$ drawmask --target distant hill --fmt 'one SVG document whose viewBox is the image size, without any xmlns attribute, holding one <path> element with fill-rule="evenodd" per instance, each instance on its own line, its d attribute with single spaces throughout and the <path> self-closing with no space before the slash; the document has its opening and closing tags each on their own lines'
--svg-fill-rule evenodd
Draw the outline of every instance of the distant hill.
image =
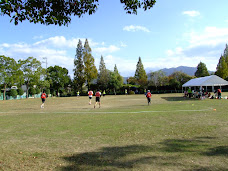
<svg viewBox="0 0 228 171">
<path fill-rule="evenodd" d="M 178 66 L 180 67 L 172 68 L 167 68 L 161 69 L 165 74 L 167 76 L 171 75 L 173 72 L 180 71 L 188 75 L 193 76 L 194 76 L 195 73 L 197 69 L 196 67 Z"/>
<path fill-rule="evenodd" d="M 165 74 L 167 76 L 171 75 L 173 72 L 180 71 L 190 76 L 194 76 L 195 73 L 197 69 L 197 67 L 196 67 L 180 66 L 179 67 L 173 68 L 167 68 L 161 69 Z M 146 68 L 145 70 L 148 75 L 152 70 L 154 72 L 159 70 L 155 69 L 157 70 L 150 68 Z M 127 82 L 128 77 L 124 77 L 124 83 L 128 83 Z M 210 74 L 214 72 L 215 71 L 208 71 L 209 73 Z"/>
</svg>

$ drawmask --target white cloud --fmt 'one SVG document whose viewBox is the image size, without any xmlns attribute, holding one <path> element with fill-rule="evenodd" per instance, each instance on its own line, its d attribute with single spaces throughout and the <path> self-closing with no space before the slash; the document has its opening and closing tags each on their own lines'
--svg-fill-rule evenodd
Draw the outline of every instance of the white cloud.
<svg viewBox="0 0 228 171">
<path fill-rule="evenodd" d="M 195 17 L 200 15 L 200 12 L 196 11 L 183 11 L 182 13 L 183 15 L 187 15 L 191 17 Z"/>
<path fill-rule="evenodd" d="M 120 46 L 123 47 L 127 47 L 127 45 L 125 43 L 121 42 L 120 41 Z"/>
<path fill-rule="evenodd" d="M 75 52 L 78 42 L 79 39 L 81 40 L 84 46 L 85 38 L 79 38 L 66 39 L 65 37 L 61 36 L 54 36 L 56 37 L 51 37 L 47 39 L 42 40 L 35 42 L 32 44 L 28 44 L 23 42 L 12 44 L 8 44 L 6 43 L 0 44 L 0 54 L 4 54 L 6 56 L 14 58 L 17 62 L 20 59 L 26 59 L 29 57 L 34 57 L 41 61 L 43 61 L 43 57 L 47 57 L 48 66 L 52 66 L 57 65 L 67 68 L 71 76 L 73 76 L 73 70 L 74 66 L 73 61 L 75 56 Z M 97 43 L 99 42 L 95 42 L 91 39 L 88 39 L 90 47 L 92 48 L 92 51 L 93 55 L 97 53 L 98 54 L 97 56 L 110 54 L 119 50 L 121 49 L 117 46 L 113 45 L 105 46 L 104 42 Z M 111 61 L 111 59 L 110 58 L 107 62 Z M 45 67 L 45 65 L 42 66 Z"/>
<path fill-rule="evenodd" d="M 223 43 L 225 44 L 228 40 L 228 28 L 224 28 L 210 27 L 206 27 L 203 31 L 202 33 L 193 32 L 189 33 L 190 42 L 192 47 L 202 45 L 206 45 L 215 46 L 219 44 Z"/>
<path fill-rule="evenodd" d="M 120 50 L 120 48 L 114 45 L 111 45 L 107 47 L 98 47 L 94 48 L 93 52 L 94 51 L 96 53 L 101 54 L 110 53 Z"/>
<path fill-rule="evenodd" d="M 149 32 L 151 31 L 147 28 L 143 26 L 139 26 L 129 25 L 131 26 L 126 26 L 122 29 L 125 31 L 129 31 L 133 32 L 140 31 Z"/>
<path fill-rule="evenodd" d="M 179 66 L 184 65 L 182 66 L 187 66 L 191 65 L 192 67 L 196 67 L 200 61 L 201 61 L 206 64 L 207 68 L 212 71 L 215 71 L 221 54 L 222 54 L 225 48 L 225 44 L 227 43 L 228 39 L 228 28 L 206 27 L 205 28 L 202 32 L 191 32 L 184 35 L 186 36 L 187 34 L 187 38 L 189 45 L 185 47 L 179 47 L 175 49 L 170 49 L 166 51 L 167 56 L 168 57 L 164 58 L 164 62 L 169 60 L 168 65 L 169 63 L 170 67 Z"/>
<path fill-rule="evenodd" d="M 115 63 L 117 66 L 117 68 L 121 75 L 125 77 L 128 76 L 133 76 L 134 72 L 135 72 L 136 68 L 137 61 L 135 59 L 131 60 L 127 58 L 123 57 L 121 57 L 110 55 L 105 55 L 103 56 L 106 67 L 108 69 L 112 71 L 114 70 Z M 97 57 L 95 60 L 97 68 L 99 68 L 100 57 Z"/>
</svg>

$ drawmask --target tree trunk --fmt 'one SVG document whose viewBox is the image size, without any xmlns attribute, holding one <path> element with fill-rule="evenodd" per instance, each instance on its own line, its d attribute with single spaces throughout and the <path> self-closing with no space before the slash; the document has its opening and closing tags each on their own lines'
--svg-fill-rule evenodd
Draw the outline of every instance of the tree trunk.
<svg viewBox="0 0 228 171">
<path fill-rule="evenodd" d="M 3 100 L 6 100 L 6 84 L 4 84 L 4 89 L 3 96 Z"/>
</svg>

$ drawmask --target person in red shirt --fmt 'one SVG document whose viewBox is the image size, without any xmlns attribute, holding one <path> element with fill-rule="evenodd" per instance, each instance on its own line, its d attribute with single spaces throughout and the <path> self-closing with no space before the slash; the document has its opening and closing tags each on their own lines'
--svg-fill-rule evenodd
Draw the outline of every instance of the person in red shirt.
<svg viewBox="0 0 228 171">
<path fill-rule="evenodd" d="M 148 105 L 151 104 L 151 98 L 152 94 L 151 94 L 150 90 L 148 90 L 146 95 L 148 103 Z"/>
<path fill-rule="evenodd" d="M 218 99 L 221 99 L 221 89 L 218 89 L 217 91 L 218 95 Z"/>
<path fill-rule="evenodd" d="M 99 103 L 99 109 L 101 104 L 100 102 L 101 94 L 102 93 L 98 90 L 95 94 L 96 98 L 96 101 L 94 107 L 95 108 L 97 103 Z"/>
<path fill-rule="evenodd" d="M 91 100 L 93 95 L 93 91 L 91 89 L 88 93 L 89 99 L 89 105 L 91 105 Z"/>
<path fill-rule="evenodd" d="M 43 91 L 42 95 L 41 93 L 41 97 L 42 103 L 41 108 L 44 108 L 44 105 L 46 97 L 46 93 Z"/>
</svg>

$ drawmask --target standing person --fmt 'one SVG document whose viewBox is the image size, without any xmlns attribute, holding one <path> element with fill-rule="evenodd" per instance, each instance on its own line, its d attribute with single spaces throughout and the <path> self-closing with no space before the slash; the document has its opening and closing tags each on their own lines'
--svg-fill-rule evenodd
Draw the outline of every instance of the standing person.
<svg viewBox="0 0 228 171">
<path fill-rule="evenodd" d="M 151 102 L 151 98 L 152 94 L 151 94 L 150 90 L 148 90 L 146 95 L 148 102 L 148 106 Z"/>
<path fill-rule="evenodd" d="M 106 93 L 104 89 L 103 93 L 103 97 L 105 97 Z"/>
<path fill-rule="evenodd" d="M 189 86 L 188 92 L 189 98 L 191 98 L 192 92 L 190 87 Z"/>
<path fill-rule="evenodd" d="M 79 97 L 80 93 L 81 92 L 77 91 L 77 97 Z"/>
<path fill-rule="evenodd" d="M 89 97 L 89 105 L 91 105 L 91 100 L 93 95 L 93 91 L 91 89 L 88 93 Z"/>
<path fill-rule="evenodd" d="M 125 95 L 129 94 L 127 93 L 127 89 L 125 89 Z"/>
<path fill-rule="evenodd" d="M 96 99 L 96 101 L 94 107 L 95 108 L 97 103 L 99 103 L 99 109 L 101 104 L 100 102 L 101 92 L 99 90 L 95 93 Z"/>
<path fill-rule="evenodd" d="M 218 98 L 219 99 L 221 99 L 221 89 L 219 89 L 217 90 Z"/>
<path fill-rule="evenodd" d="M 41 95 L 42 105 L 41 103 L 41 108 L 44 108 L 44 105 L 46 97 L 46 93 L 43 91 L 43 93 Z"/>
<path fill-rule="evenodd" d="M 146 89 L 144 89 L 144 95 L 148 94 L 147 93 Z"/>
</svg>

